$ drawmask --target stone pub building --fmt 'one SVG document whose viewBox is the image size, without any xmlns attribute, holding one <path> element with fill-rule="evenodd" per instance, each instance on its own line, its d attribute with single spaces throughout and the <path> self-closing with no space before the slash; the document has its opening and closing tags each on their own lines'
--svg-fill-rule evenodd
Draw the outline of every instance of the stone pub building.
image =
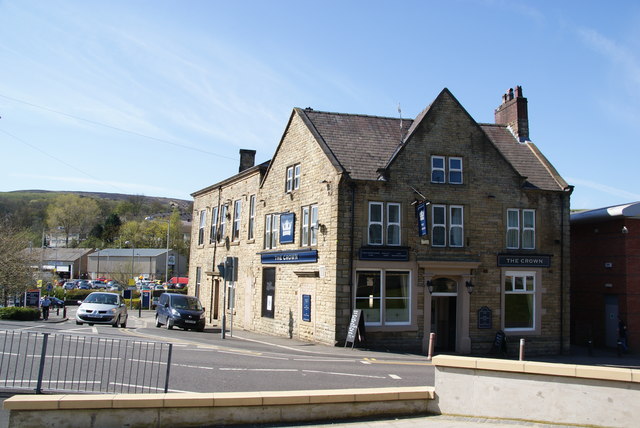
<svg viewBox="0 0 640 428">
<path fill-rule="evenodd" d="M 521 337 L 527 339 L 527 354 L 557 353 L 569 346 L 569 212 L 571 188 L 529 139 L 527 101 L 520 87 L 507 91 L 495 113 L 495 124 L 477 123 L 446 88 L 414 120 L 294 108 L 272 160 L 255 166 L 255 151 L 242 150 L 239 174 L 194 193 L 194 217 L 189 278 L 207 310 L 207 322 L 219 322 L 226 313 L 226 326 L 342 347 L 354 308 L 364 316 L 366 347 L 425 352 L 431 331 L 436 333 L 436 349 L 445 352 L 484 354 L 491 351 L 497 331 L 505 332 L 513 354 Z M 235 261 L 235 277 L 225 281 L 217 267 L 228 258 Z"/>
</svg>

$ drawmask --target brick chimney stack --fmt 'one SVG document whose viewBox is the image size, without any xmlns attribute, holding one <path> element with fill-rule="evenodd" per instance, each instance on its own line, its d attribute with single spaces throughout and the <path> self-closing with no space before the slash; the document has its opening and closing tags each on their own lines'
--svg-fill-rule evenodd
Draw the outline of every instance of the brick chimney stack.
<svg viewBox="0 0 640 428">
<path fill-rule="evenodd" d="M 254 166 L 255 162 L 255 157 L 256 151 L 254 150 L 240 149 L 240 160 L 239 173 Z"/>
<path fill-rule="evenodd" d="M 495 124 L 504 125 L 508 126 L 520 142 L 529 141 L 529 129 L 527 99 L 523 95 L 521 86 L 516 86 L 515 89 L 511 88 L 502 96 L 502 103 L 495 111 Z"/>
</svg>

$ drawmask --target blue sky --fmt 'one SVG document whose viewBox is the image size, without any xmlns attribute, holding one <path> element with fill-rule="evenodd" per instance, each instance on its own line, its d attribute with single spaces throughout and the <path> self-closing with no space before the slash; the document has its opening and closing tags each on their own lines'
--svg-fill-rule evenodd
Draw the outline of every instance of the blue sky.
<svg viewBox="0 0 640 428">
<path fill-rule="evenodd" d="M 477 121 L 491 123 L 504 91 L 520 84 L 529 102 L 530 137 L 574 189 L 571 208 L 595 208 L 640 200 L 637 163 L 640 158 L 640 2 L 480 0 L 421 1 L 230 1 L 92 0 L 64 1 L 0 0 L 0 145 L 4 162 L 0 172 L 0 191 L 35 189 L 109 192 L 191 199 L 190 194 L 237 173 L 239 148 L 255 149 L 258 163 L 269 159 L 277 146 L 293 107 L 311 107 L 318 110 L 397 117 L 399 103 L 404 117 L 415 117 L 446 86 Z"/>
</svg>

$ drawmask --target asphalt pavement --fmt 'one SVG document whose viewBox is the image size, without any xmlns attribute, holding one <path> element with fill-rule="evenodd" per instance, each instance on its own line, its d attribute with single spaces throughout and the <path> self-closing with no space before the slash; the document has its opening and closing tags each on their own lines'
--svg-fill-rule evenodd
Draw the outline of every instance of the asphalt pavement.
<svg viewBox="0 0 640 428">
<path fill-rule="evenodd" d="M 294 426 L 317 427 L 351 427 L 355 428 L 372 427 L 388 427 L 405 428 L 419 426 L 438 428 L 450 428 L 459 427 L 463 428 L 496 426 L 500 428 L 525 427 L 565 427 L 565 425 L 540 424 L 524 421 L 505 420 L 434 415 L 431 416 L 378 418 L 370 420 L 320 422 L 308 424 L 252 425 L 244 427 L 289 427 Z M 640 355 L 634 354 L 626 354 L 618 355 L 617 350 L 605 349 L 591 349 L 573 346 L 570 353 L 560 355 L 528 358 L 529 361 L 541 361 L 572 364 L 640 368 Z M 237 329 L 232 332 L 227 331 L 227 337 L 237 340 L 254 341 L 268 346 L 304 349 L 310 350 L 315 349 L 338 354 L 350 353 L 377 354 L 377 352 L 361 348 L 350 349 L 339 346 L 332 347 L 324 345 L 312 344 L 291 339 L 265 335 Z M 49 319 L 29 322 L 24 322 L 26 324 L 72 322 L 75 311 L 73 307 L 66 310 L 52 310 Z M 139 327 L 152 327 L 154 323 L 154 311 L 142 311 L 140 318 L 138 310 L 131 310 L 129 314 L 131 323 Z M 0 428 L 8 428 L 9 416 L 9 411 L 0 410 Z M 0 395 L 0 404 L 15 393 L 2 391 Z M 206 327 L 211 328 L 211 324 Z"/>
</svg>

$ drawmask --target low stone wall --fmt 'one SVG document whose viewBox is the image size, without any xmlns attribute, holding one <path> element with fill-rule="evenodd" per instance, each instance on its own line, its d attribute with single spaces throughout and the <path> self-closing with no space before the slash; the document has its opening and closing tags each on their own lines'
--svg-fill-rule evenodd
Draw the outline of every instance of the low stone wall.
<svg viewBox="0 0 640 428">
<path fill-rule="evenodd" d="M 348 389 L 334 390 L 215 393 L 122 394 L 106 395 L 17 395 L 4 401 L 4 409 L 10 410 L 9 428 L 76 427 L 80 428 L 147 427 L 177 427 L 314 421 L 382 415 L 426 415 L 429 400 L 434 398 L 433 387 L 407 387 L 403 388 Z"/>
<path fill-rule="evenodd" d="M 523 420 L 528 421 L 608 427 L 638 427 L 640 422 L 638 411 L 640 400 L 640 370 L 594 366 L 588 366 L 452 356 L 435 356 L 432 363 L 436 366 L 435 379 L 436 399 L 429 404 L 429 413 L 492 418 Z"/>
</svg>

